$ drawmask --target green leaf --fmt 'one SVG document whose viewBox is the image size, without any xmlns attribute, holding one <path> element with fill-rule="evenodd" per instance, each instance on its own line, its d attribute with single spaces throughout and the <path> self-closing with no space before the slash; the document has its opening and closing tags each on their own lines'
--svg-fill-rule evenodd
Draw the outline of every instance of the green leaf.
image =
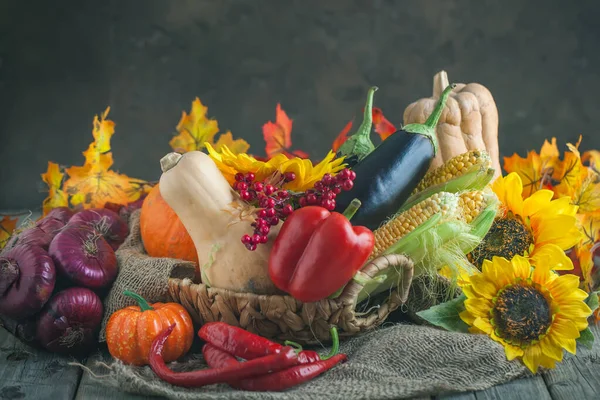
<svg viewBox="0 0 600 400">
<path fill-rule="evenodd" d="M 589 349 L 591 349 L 595 339 L 593 334 L 589 328 L 589 327 L 584 330 L 580 332 L 580 337 L 576 340 L 578 344 L 580 344 L 584 346 Z"/>
<path fill-rule="evenodd" d="M 459 314 L 465 310 L 464 303 L 466 297 L 464 294 L 452 300 L 432 307 L 426 310 L 418 312 L 416 315 L 432 324 L 453 332 L 459 332 L 468 333 L 468 325 L 460 318 Z"/>
<path fill-rule="evenodd" d="M 596 292 L 591 292 L 586 299 L 585 302 L 592 311 L 592 314 L 599 306 L 599 297 L 600 291 L 594 291 Z"/>
</svg>

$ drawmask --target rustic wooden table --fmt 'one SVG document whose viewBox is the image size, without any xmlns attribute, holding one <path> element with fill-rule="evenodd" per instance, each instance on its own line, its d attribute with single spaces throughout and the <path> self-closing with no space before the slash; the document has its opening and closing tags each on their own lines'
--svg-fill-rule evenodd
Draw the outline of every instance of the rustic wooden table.
<svg viewBox="0 0 600 400">
<path fill-rule="evenodd" d="M 104 386 L 94 380 L 88 372 L 77 366 L 69 365 L 72 360 L 32 348 L 19 340 L 0 326 L 0 399 L 53 399 L 57 400 L 80 399 L 90 400 L 97 399 L 144 399 L 149 397 L 134 395 Z M 483 391 L 443 395 L 432 399 L 457 400 L 493 399 L 504 400 L 544 400 L 548 399 L 563 400 L 575 400 L 600 399 L 600 326 L 593 326 L 593 332 L 598 340 L 592 351 L 579 347 L 577 357 L 570 357 L 554 369 L 531 378 L 515 380 Z M 85 365 L 92 366 L 98 361 L 109 361 L 110 357 L 105 347 L 85 360 Z"/>
</svg>

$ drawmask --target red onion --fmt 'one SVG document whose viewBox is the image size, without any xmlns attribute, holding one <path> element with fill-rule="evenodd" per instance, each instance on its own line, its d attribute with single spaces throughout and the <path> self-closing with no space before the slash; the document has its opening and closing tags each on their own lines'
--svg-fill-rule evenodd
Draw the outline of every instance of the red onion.
<svg viewBox="0 0 600 400">
<path fill-rule="evenodd" d="M 77 356 L 85 354 L 94 348 L 103 313 L 103 308 L 101 300 L 93 291 L 85 288 L 73 287 L 59 292 L 52 297 L 40 314 L 37 327 L 37 338 L 43 347 L 52 352 Z"/>
<path fill-rule="evenodd" d="M 87 225 L 102 235 L 111 246 L 115 250 L 122 244 L 129 232 L 128 226 L 123 219 L 120 218 L 118 214 L 111 210 L 104 208 L 96 208 L 82 211 L 74 215 L 69 222 L 69 225 L 78 223 Z"/>
<path fill-rule="evenodd" d="M 67 277 L 75 284 L 94 289 L 102 288 L 111 284 L 117 275 L 117 263 L 114 251 L 104 238 L 97 232 L 83 225 L 69 223 L 54 239 L 50 245 L 49 252 L 59 273 Z"/>
<path fill-rule="evenodd" d="M 17 245 L 3 253 L 0 257 L 0 313 L 9 317 L 17 319 L 23 319 L 32 315 L 40 310 L 49 299 L 55 286 L 56 275 L 54 263 L 46 251 L 40 247 L 36 246 Z"/>
<path fill-rule="evenodd" d="M 52 211 L 47 216 L 37 221 L 34 226 L 30 227 L 15 235 L 8 242 L 6 247 L 10 248 L 17 245 L 38 246 L 47 250 L 54 237 L 65 225 L 64 218 L 64 211 L 58 211 L 54 213 Z"/>
<path fill-rule="evenodd" d="M 64 223 L 63 224 L 63 225 L 67 224 L 67 223 L 75 213 L 75 212 L 67 207 L 58 207 L 53 209 L 44 217 L 46 218 L 50 218 L 58 220 Z"/>
</svg>

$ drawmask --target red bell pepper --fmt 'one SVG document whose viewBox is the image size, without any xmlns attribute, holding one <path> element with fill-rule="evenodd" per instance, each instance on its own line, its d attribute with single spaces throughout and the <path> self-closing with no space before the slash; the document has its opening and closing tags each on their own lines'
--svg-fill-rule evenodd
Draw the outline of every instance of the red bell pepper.
<svg viewBox="0 0 600 400">
<path fill-rule="evenodd" d="M 295 211 L 285 221 L 273 245 L 269 260 L 269 270 L 270 278 L 276 286 L 302 302 L 315 302 L 332 295 L 347 283 L 364 264 L 372 252 L 375 240 L 372 232 L 366 227 L 351 225 L 350 219 L 361 205 L 356 198 L 343 213 L 331 212 L 320 206 L 306 206 Z"/>
</svg>

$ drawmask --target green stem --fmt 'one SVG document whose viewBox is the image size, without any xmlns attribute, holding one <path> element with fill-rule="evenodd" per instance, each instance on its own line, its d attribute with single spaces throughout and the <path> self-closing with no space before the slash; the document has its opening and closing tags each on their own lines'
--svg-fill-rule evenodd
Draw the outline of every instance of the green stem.
<svg viewBox="0 0 600 400">
<path fill-rule="evenodd" d="M 123 295 L 130 297 L 136 300 L 142 312 L 150 310 L 154 310 L 146 300 L 141 296 L 134 292 L 127 290 L 123 291 Z"/>
<path fill-rule="evenodd" d="M 347 208 L 343 211 L 342 215 L 343 215 L 349 220 L 351 220 L 361 206 L 362 204 L 360 200 L 355 198 L 351 202 Z"/>
<path fill-rule="evenodd" d="M 402 130 L 407 133 L 420 134 L 427 137 L 432 143 L 434 150 L 434 155 L 437 154 L 439 148 L 436 134 L 435 133 L 435 129 L 438 123 L 448 98 L 451 92 L 456 86 L 456 84 L 451 84 L 445 88 L 433 111 L 424 124 L 409 124 L 403 127 Z"/>
<path fill-rule="evenodd" d="M 303 348 L 299 343 L 287 340 L 283 342 L 285 346 L 289 346 L 293 348 L 296 354 L 300 353 L 303 349 Z"/>
<path fill-rule="evenodd" d="M 326 360 L 338 354 L 339 350 L 339 338 L 337 328 L 333 325 L 330 329 L 330 333 L 332 340 L 332 346 L 331 350 L 328 355 L 322 356 L 321 355 L 321 360 Z"/>
<path fill-rule="evenodd" d="M 375 147 L 370 138 L 373 123 L 372 119 L 372 115 L 374 92 L 378 90 L 378 88 L 374 86 L 369 89 L 366 104 L 364 110 L 364 114 L 363 121 L 355 133 L 348 138 L 342 145 L 338 151 L 340 155 L 345 157 L 356 156 L 359 161 L 365 157 L 374 150 Z"/>
</svg>

